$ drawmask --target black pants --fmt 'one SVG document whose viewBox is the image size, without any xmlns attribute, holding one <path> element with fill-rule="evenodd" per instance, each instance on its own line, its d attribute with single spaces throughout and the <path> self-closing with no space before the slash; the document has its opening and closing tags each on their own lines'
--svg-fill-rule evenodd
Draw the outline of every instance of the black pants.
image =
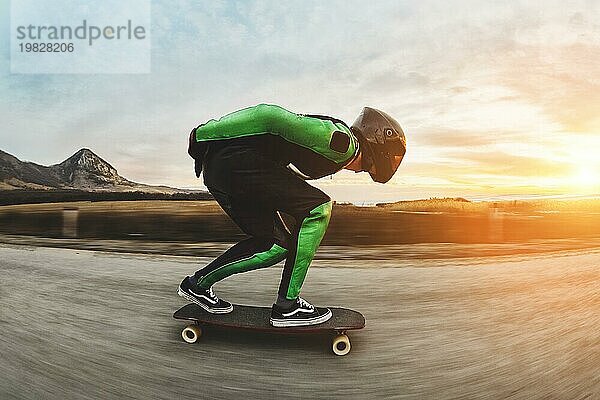
<svg viewBox="0 0 600 400">
<path fill-rule="evenodd" d="M 270 266 L 286 259 L 278 295 L 291 299 L 297 297 L 305 277 L 307 269 L 327 227 L 331 208 L 330 198 L 320 190 L 310 185 L 284 166 L 268 157 L 261 150 L 243 142 L 227 141 L 228 143 L 211 143 L 204 163 L 204 183 L 222 208 L 249 238 L 236 244 L 195 274 L 199 286 L 206 288 L 232 274 Z M 282 214 L 292 217 L 292 225 L 284 221 Z"/>
</svg>

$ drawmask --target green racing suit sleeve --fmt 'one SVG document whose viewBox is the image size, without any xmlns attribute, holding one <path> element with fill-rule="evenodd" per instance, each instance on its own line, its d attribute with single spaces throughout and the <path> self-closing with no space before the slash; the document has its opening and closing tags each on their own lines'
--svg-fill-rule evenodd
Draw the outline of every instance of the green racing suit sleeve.
<svg viewBox="0 0 600 400">
<path fill-rule="evenodd" d="M 311 116 L 296 114 L 276 105 L 260 104 L 255 106 L 236 111 L 226 115 L 217 120 L 211 120 L 195 129 L 196 142 L 229 139 L 256 135 L 269 134 L 276 135 L 287 141 L 311 150 L 316 153 L 336 163 L 342 163 L 351 159 L 355 154 L 358 148 L 358 141 L 347 126 L 343 123 Z M 331 145 L 334 135 L 347 134 L 349 145 L 340 151 Z"/>
</svg>

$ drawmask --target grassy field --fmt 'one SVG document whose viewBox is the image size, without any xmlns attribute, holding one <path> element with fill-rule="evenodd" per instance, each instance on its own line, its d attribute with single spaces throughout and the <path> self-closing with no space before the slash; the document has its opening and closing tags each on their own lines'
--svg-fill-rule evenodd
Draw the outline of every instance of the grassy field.
<svg viewBox="0 0 600 400">
<path fill-rule="evenodd" d="M 471 202 L 467 200 L 459 198 L 432 198 L 432 199 L 409 201 L 402 201 L 391 203 L 378 204 L 378 207 L 386 210 L 393 211 L 432 212 L 486 214 L 492 212 L 519 213 L 578 212 L 591 214 L 600 213 L 600 198 L 565 200 L 555 199 L 533 200 L 518 200 L 491 202 Z"/>
</svg>

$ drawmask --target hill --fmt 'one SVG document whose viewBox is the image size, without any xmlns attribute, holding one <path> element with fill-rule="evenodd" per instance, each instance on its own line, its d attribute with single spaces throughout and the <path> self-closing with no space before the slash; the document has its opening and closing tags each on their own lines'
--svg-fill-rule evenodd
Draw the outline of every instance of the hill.
<svg viewBox="0 0 600 400">
<path fill-rule="evenodd" d="M 0 149 L 0 205 L 84 201 L 148 200 L 205 200 L 212 199 L 211 195 L 205 191 L 179 189 L 163 186 L 154 186 L 133 182 L 121 176 L 113 166 L 89 149 L 83 148 L 62 162 L 51 166 L 47 166 L 20 160 L 16 157 Z"/>
<path fill-rule="evenodd" d="M 88 192 L 102 191 L 121 192 L 168 193 L 186 193 L 190 191 L 161 186 L 154 186 L 137 183 L 122 177 L 113 166 L 89 149 L 83 148 L 62 162 L 51 166 L 45 166 L 30 162 L 22 161 L 10 154 L 0 150 L 0 190 L 12 190 L 16 189 L 39 190 L 73 189 Z"/>
</svg>

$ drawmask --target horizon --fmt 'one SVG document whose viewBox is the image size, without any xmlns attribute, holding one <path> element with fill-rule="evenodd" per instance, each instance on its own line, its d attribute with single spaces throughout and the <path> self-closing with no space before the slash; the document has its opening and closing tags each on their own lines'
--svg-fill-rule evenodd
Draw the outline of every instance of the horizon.
<svg viewBox="0 0 600 400">
<path fill-rule="evenodd" d="M 600 84 L 596 78 L 600 59 L 600 2 L 570 2 L 567 14 L 563 2 L 492 4 L 458 1 L 449 15 L 444 4 L 433 2 L 408 3 L 380 2 L 365 6 L 359 2 L 302 3 L 260 2 L 207 3 L 200 6 L 162 1 L 152 1 L 152 61 L 150 74 L 115 74 L 43 75 L 10 73 L 10 34 L 0 38 L 0 114 L 5 124 L 0 140 L 0 148 L 20 159 L 46 165 L 59 163 L 82 148 L 89 148 L 112 165 L 123 177 L 144 184 L 204 190 L 201 180 L 194 178 L 192 161 L 187 154 L 187 136 L 193 127 L 238 109 L 260 103 L 278 104 L 294 112 L 332 115 L 351 124 L 364 105 L 380 108 L 397 118 L 407 135 L 408 152 L 394 179 L 387 185 L 374 184 L 367 175 L 344 171 L 314 183 L 338 201 L 361 204 L 435 197 L 502 198 L 596 196 L 600 193 L 600 115 Z M 0 27 L 7 31 L 10 25 L 10 4 L 3 2 Z"/>
<path fill-rule="evenodd" d="M 584 195 L 576 194 L 548 195 L 521 195 L 507 194 L 492 196 L 483 195 L 467 196 L 459 196 L 461 195 L 440 197 L 434 196 L 426 197 L 408 197 L 401 199 L 387 198 L 383 197 L 379 199 L 373 198 L 366 201 L 358 197 L 354 199 L 351 197 L 341 200 L 335 200 L 339 203 L 350 203 L 359 206 L 373 206 L 379 203 L 389 203 L 405 201 L 435 200 L 444 199 L 465 199 L 471 202 L 494 202 L 511 201 L 516 200 L 520 201 L 537 200 L 556 200 L 560 199 L 571 200 L 575 200 L 596 199 L 600 198 L 600 193 L 595 194 L 588 194 Z M 112 167 L 116 169 L 120 176 L 131 181 L 127 176 L 123 176 L 115 166 L 108 160 L 95 153 L 95 151 L 87 147 L 83 147 L 60 161 L 56 163 L 46 165 L 37 163 L 35 160 L 26 160 L 22 159 L 16 155 L 8 153 L 1 149 L 0 151 L 15 157 L 20 161 L 26 163 L 33 163 L 43 167 L 49 167 L 58 165 L 82 151 L 90 151 Z M 179 189 L 189 191 L 206 190 L 206 188 L 190 187 L 171 187 L 174 189 Z M 141 182 L 133 182 L 137 184 L 145 184 Z M 166 186 L 164 185 L 153 185 L 156 186 Z"/>
</svg>

